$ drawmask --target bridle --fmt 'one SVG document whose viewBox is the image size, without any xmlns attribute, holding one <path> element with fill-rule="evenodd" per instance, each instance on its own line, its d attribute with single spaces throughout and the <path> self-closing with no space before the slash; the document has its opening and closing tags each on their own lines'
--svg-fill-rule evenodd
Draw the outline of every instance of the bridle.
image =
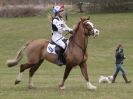
<svg viewBox="0 0 133 99">
<path fill-rule="evenodd" d="M 91 36 L 92 34 L 94 34 L 94 28 L 92 22 L 91 24 L 87 24 L 91 22 L 89 20 L 87 20 L 83 22 L 84 33 L 85 33 L 85 36 L 88 36 L 88 37 Z M 87 32 L 85 31 L 87 29 Z M 87 22 L 89 22 L 87 23 Z M 90 27 L 88 28 L 88 27 Z"/>
<path fill-rule="evenodd" d="M 71 35 L 70 43 L 72 41 L 80 50 L 81 48 L 82 54 L 82 58 L 80 63 L 81 65 L 83 61 L 84 63 L 84 57 L 86 53 L 87 46 L 88 42 L 88 36 L 89 38 L 92 34 L 94 37 L 94 29 L 95 29 L 92 23 L 88 20 L 83 20 L 85 21 L 80 21 L 78 24 L 78 28 L 76 28 L 75 32 L 74 30 L 72 37 Z M 77 34 L 77 30 L 79 29 L 80 24 L 82 24 L 82 30 L 83 28 L 82 32 L 84 32 L 80 35 L 84 35 L 84 39 L 83 44 L 85 45 L 82 46 L 75 41 L 75 39 L 73 39 L 76 34 Z"/>
<path fill-rule="evenodd" d="M 92 29 L 86 27 L 90 24 L 86 24 L 85 22 L 89 21 L 87 20 L 82 23 L 83 24 L 83 28 L 85 37 L 86 39 L 87 37 L 87 42 L 85 38 L 84 42 L 84 48 L 82 48 L 74 39 L 73 41 L 75 44 L 77 46 L 81 49 L 83 54 L 82 55 L 82 59 L 80 63 L 81 64 L 83 62 L 86 51 L 87 47 L 86 43 L 87 45 L 88 43 L 88 38 L 91 34 L 89 33 L 93 31 L 93 27 Z M 87 33 L 86 31 L 87 28 Z"/>
<path fill-rule="evenodd" d="M 94 30 L 92 26 L 90 27 L 92 28 L 87 28 L 88 26 L 89 25 L 91 24 L 86 24 L 86 22 L 89 20 L 87 20 L 83 22 L 84 34 L 86 38 L 87 36 L 87 42 L 85 38 L 84 43 L 85 48 L 83 48 L 79 46 L 79 47 L 82 51 L 83 54 L 82 59 L 80 63 L 81 64 L 83 62 L 86 51 L 88 42 L 88 37 L 92 35 L 93 34 L 89 32 L 93 32 L 94 34 Z M 87 31 L 86 33 L 86 28 L 87 30 Z"/>
</svg>

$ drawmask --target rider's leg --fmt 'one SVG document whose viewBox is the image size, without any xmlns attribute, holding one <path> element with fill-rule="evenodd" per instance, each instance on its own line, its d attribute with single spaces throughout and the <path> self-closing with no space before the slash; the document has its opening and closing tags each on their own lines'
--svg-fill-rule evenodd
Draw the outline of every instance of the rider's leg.
<svg viewBox="0 0 133 99">
<path fill-rule="evenodd" d="M 63 57 L 63 55 L 66 47 L 65 43 L 61 40 L 56 41 L 58 42 L 54 42 L 61 47 L 61 49 L 58 53 L 58 61 L 59 59 L 58 63 L 59 65 L 63 65 L 64 64 L 63 60 L 64 62 Z"/>
</svg>

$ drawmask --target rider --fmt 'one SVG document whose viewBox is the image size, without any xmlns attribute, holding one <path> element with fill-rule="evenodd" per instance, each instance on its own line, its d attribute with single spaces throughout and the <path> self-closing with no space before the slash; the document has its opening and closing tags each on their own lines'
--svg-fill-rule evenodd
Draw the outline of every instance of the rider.
<svg viewBox="0 0 133 99">
<path fill-rule="evenodd" d="M 52 12 L 53 10 L 54 16 L 52 18 L 52 41 L 59 46 L 60 46 L 63 51 L 63 52 L 59 51 L 61 52 L 58 52 L 58 56 L 59 64 L 62 65 L 63 63 L 62 62 L 62 58 L 63 54 L 66 47 L 66 44 L 62 41 L 66 38 L 62 35 L 64 31 L 66 31 L 70 33 L 72 33 L 73 30 L 67 26 L 62 17 L 63 15 L 64 9 L 64 5 L 59 5 L 61 6 L 54 6 Z"/>
</svg>

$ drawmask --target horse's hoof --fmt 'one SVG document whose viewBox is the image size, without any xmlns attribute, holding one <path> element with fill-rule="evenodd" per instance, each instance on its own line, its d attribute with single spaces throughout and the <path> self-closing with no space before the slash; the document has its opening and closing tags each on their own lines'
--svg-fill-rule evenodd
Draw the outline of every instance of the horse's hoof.
<svg viewBox="0 0 133 99">
<path fill-rule="evenodd" d="M 97 87 L 93 85 L 89 82 L 87 84 L 87 89 L 90 90 L 96 90 L 97 88 Z"/>
<path fill-rule="evenodd" d="M 95 86 L 91 87 L 89 87 L 88 90 L 96 90 L 98 88 Z"/>
<path fill-rule="evenodd" d="M 63 85 L 59 85 L 59 89 L 64 90 L 65 88 L 65 86 Z"/>
<path fill-rule="evenodd" d="M 21 81 L 19 80 L 15 80 L 15 85 L 19 84 Z"/>
<path fill-rule="evenodd" d="M 28 87 L 29 89 L 33 89 L 34 87 L 33 83 L 32 85 L 29 85 Z"/>
<path fill-rule="evenodd" d="M 29 89 L 33 89 L 33 86 L 28 86 Z"/>
<path fill-rule="evenodd" d="M 65 89 L 65 86 L 59 87 L 62 91 L 63 90 Z"/>
</svg>

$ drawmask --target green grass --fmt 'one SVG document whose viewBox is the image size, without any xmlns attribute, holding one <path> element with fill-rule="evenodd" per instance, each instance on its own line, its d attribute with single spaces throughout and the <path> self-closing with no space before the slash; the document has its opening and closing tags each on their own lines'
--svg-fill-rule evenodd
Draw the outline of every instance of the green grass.
<svg viewBox="0 0 133 99">
<path fill-rule="evenodd" d="M 128 98 L 129 99 L 133 99 L 133 83 L 129 84 L 125 84 L 120 72 L 116 80 L 117 83 L 113 84 L 99 84 L 98 79 L 100 75 L 112 75 L 114 71 L 115 67 L 115 61 L 114 54 L 117 44 L 122 43 L 125 49 L 125 54 L 127 58 L 124 63 L 124 67 L 127 73 L 128 79 L 132 80 L 133 74 L 133 55 L 132 51 L 133 47 L 133 13 L 120 13 L 118 14 L 91 14 L 91 20 L 95 25 L 101 32 L 100 36 L 97 39 L 89 38 L 89 42 L 88 47 L 89 58 L 87 62 L 88 66 L 88 71 L 89 77 L 91 82 L 99 88 L 95 91 L 88 91 L 85 85 L 86 83 L 83 78 L 80 71 L 79 67 L 74 68 L 66 81 L 65 86 L 66 84 L 66 90 L 62 91 L 58 89 L 58 84 L 61 80 L 63 76 L 64 71 L 64 67 L 59 67 L 55 65 L 45 61 L 38 70 L 33 78 L 34 83 L 37 88 L 31 89 L 27 89 L 28 75 L 28 70 L 24 72 L 23 79 L 19 85 L 15 86 L 14 81 L 19 71 L 19 66 L 14 67 L 9 69 L 5 64 L 7 59 L 13 58 L 16 54 L 17 51 L 27 40 L 45 38 L 50 39 L 51 35 L 50 22 L 47 17 L 39 17 L 17 18 L 0 18 L 0 99 L 69 99 L 124 99 Z M 90 16 L 86 14 L 74 14 L 69 16 L 69 20 L 67 23 L 72 27 L 79 20 L 81 16 Z M 25 60 L 21 61 L 24 62 Z"/>
</svg>

